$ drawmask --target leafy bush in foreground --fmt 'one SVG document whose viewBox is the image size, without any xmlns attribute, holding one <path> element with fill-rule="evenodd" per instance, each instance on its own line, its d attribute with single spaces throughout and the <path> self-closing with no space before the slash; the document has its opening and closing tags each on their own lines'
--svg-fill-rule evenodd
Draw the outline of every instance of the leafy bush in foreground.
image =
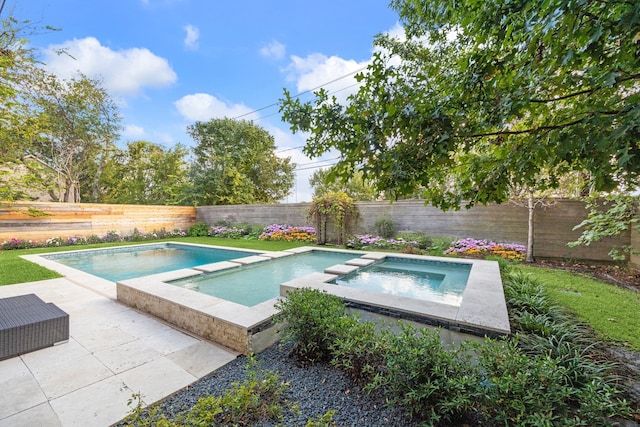
<svg viewBox="0 0 640 427">
<path fill-rule="evenodd" d="M 344 334 L 342 331 L 354 323 L 354 320 L 347 316 L 346 309 L 342 299 L 315 289 L 291 290 L 287 295 L 287 299 L 278 301 L 275 306 L 280 312 L 274 317 L 274 322 L 282 324 L 282 334 L 281 339 L 285 342 L 292 342 L 296 353 L 303 359 L 307 361 L 329 360 L 331 356 L 331 346 L 338 338 Z"/>
<path fill-rule="evenodd" d="M 141 402 L 141 395 L 135 394 L 129 402 L 129 406 L 136 403 L 124 421 L 125 425 L 145 427 L 149 426 L 160 427 L 237 425 L 254 425 L 267 420 L 280 421 L 286 412 L 299 413 L 298 408 L 295 402 L 289 401 L 284 397 L 289 385 L 283 381 L 277 372 L 262 370 L 254 357 L 250 357 L 246 367 L 247 379 L 241 382 L 235 382 L 221 395 L 213 395 L 200 398 L 190 410 L 183 412 L 170 419 L 157 408 L 143 409 Z M 321 427 L 335 425 L 331 422 L 335 411 L 331 410 L 308 421 L 307 426 L 314 427 Z"/>
<path fill-rule="evenodd" d="M 542 324 L 519 331 L 512 337 L 504 340 L 486 339 L 484 343 L 465 342 L 457 347 L 443 345 L 438 330 L 420 329 L 400 322 L 401 332 L 395 333 L 348 315 L 340 299 L 317 290 L 301 289 L 289 292 L 286 299 L 279 302 L 280 314 L 276 320 L 284 325 L 286 340 L 293 341 L 299 354 L 307 360 L 328 359 L 371 392 L 384 396 L 390 403 L 403 406 L 416 420 L 432 425 L 470 424 L 475 425 L 556 425 L 563 426 L 592 425 L 609 425 L 613 416 L 628 416 L 630 412 L 627 402 L 621 399 L 608 363 L 603 361 L 588 343 L 593 339 L 584 328 L 575 328 L 575 324 L 547 302 L 537 286 L 525 277 L 510 273 L 505 275 L 505 288 L 515 326 L 527 325 L 524 320 L 538 317 Z M 570 325 L 574 326 L 572 335 L 565 334 Z"/>
</svg>

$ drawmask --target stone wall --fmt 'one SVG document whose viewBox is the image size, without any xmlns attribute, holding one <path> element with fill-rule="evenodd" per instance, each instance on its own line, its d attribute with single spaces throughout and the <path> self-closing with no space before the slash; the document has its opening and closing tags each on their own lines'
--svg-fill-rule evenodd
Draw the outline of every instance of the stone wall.
<svg viewBox="0 0 640 427">
<path fill-rule="evenodd" d="M 15 238 L 40 241 L 56 237 L 62 238 L 97 235 L 102 237 L 112 230 L 125 235 L 131 234 L 136 229 L 142 232 L 149 232 L 164 229 L 169 231 L 175 229 L 185 230 L 195 223 L 196 211 L 195 207 L 175 206 L 154 206 L 107 204 L 39 202 L 7 202 L 0 204 L 0 242 Z"/>
<path fill-rule="evenodd" d="M 359 218 L 354 230 L 355 233 L 373 233 L 376 220 L 383 216 L 392 217 L 396 230 L 406 230 L 423 232 L 431 236 L 448 237 L 453 239 L 469 237 L 504 242 L 526 244 L 527 236 L 527 209 L 512 203 L 497 205 L 479 206 L 458 211 L 443 212 L 418 200 L 406 200 L 392 203 L 386 202 L 356 202 Z M 576 240 L 581 234 L 580 230 L 574 231 L 573 227 L 581 222 L 586 216 L 585 206 L 583 202 L 571 200 L 559 200 L 551 206 L 536 208 L 534 222 L 534 257 L 580 259 L 600 261 L 611 261 L 607 254 L 611 245 L 624 245 L 630 242 L 629 233 L 587 247 L 583 246 L 568 248 L 567 243 Z M 211 224 L 223 220 L 233 223 L 269 224 L 274 223 L 294 225 L 311 225 L 306 218 L 308 204 L 297 204 L 234 206 L 210 206 L 197 208 L 197 220 Z"/>
</svg>

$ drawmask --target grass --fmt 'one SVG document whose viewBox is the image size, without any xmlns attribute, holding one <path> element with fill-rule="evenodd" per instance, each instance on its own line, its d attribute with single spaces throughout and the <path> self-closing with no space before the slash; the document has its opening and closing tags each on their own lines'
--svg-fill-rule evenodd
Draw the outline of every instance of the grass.
<svg viewBox="0 0 640 427">
<path fill-rule="evenodd" d="M 573 313 L 583 322 L 591 326 L 599 338 L 640 351 L 640 297 L 640 293 L 635 292 L 563 271 L 531 266 L 521 265 L 517 267 L 535 277 L 543 286 L 549 298 L 558 305 L 565 307 Z"/>
<path fill-rule="evenodd" d="M 134 244 L 172 241 L 230 247 L 271 251 L 278 251 L 308 245 L 308 243 L 279 241 L 249 240 L 242 240 L 208 237 L 187 237 L 183 238 L 175 238 L 153 241 L 108 243 L 74 246 L 12 250 L 0 251 L 0 286 L 28 282 L 52 279 L 62 277 L 57 273 L 23 259 L 19 256 L 25 255 L 97 248 L 130 245 Z"/>
</svg>

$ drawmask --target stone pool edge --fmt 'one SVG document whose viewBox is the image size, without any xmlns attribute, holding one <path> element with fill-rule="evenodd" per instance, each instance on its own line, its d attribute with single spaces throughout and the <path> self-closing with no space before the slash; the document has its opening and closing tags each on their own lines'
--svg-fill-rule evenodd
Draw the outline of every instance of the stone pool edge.
<svg viewBox="0 0 640 427">
<path fill-rule="evenodd" d="M 322 290 L 345 299 L 351 307 L 394 317 L 400 317 L 435 326 L 441 326 L 459 332 L 492 337 L 510 334 L 511 330 L 498 263 L 494 261 L 425 256 L 405 254 L 372 253 L 362 256 L 363 259 L 381 260 L 386 257 L 429 260 L 450 263 L 462 263 L 471 265 L 469 277 L 460 306 L 456 306 L 340 286 L 329 283 L 339 276 L 329 273 L 316 273 L 281 284 L 281 296 L 285 296 L 289 290 L 308 287 Z"/>
</svg>

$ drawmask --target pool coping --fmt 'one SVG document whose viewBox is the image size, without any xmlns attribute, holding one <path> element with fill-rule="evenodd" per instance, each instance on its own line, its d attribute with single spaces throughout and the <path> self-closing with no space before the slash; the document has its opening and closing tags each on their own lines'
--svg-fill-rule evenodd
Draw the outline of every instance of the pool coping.
<svg viewBox="0 0 640 427">
<path fill-rule="evenodd" d="M 245 354 L 262 351 L 278 340 L 278 331 L 271 321 L 277 310 L 274 306 L 279 299 L 294 289 L 307 287 L 319 289 L 341 297 L 352 307 L 417 321 L 475 335 L 499 336 L 511 333 L 498 262 L 492 261 L 379 252 L 369 252 L 305 246 L 277 252 L 247 250 L 230 248 L 234 250 L 260 254 L 237 259 L 166 272 L 117 282 L 115 292 L 107 292 L 110 297 L 124 304 L 158 317 L 195 334 Z M 325 269 L 331 273 L 315 273 L 280 284 L 280 296 L 251 307 L 246 306 L 172 285 L 167 282 L 241 265 L 302 253 L 310 251 L 331 251 L 354 254 L 354 259 Z M 455 306 L 335 285 L 329 283 L 337 277 L 387 257 L 439 261 L 438 262 L 471 264 L 469 279 L 460 306 Z M 49 254 L 23 256 L 24 258 L 58 272 L 85 286 L 100 290 L 113 289 L 113 283 L 42 257 Z M 226 247 L 175 242 L 166 243 L 221 249 L 230 249 Z"/>
</svg>

